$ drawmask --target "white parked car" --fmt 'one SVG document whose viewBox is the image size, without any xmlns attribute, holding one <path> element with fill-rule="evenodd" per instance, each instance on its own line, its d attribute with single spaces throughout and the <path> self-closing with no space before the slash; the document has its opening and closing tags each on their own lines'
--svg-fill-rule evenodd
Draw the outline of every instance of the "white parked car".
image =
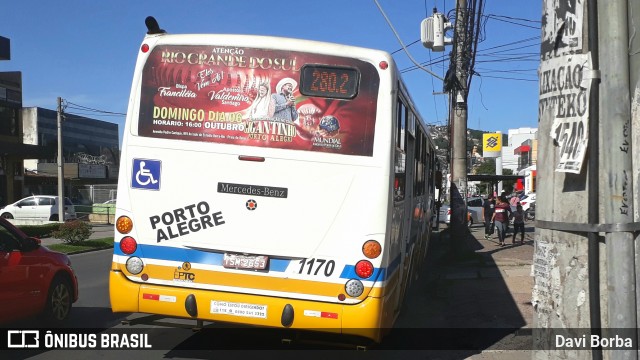
<svg viewBox="0 0 640 360">
<path fill-rule="evenodd" d="M 536 199 L 536 194 L 534 193 L 530 193 L 519 201 L 523 209 L 523 211 L 527 211 L 532 203 L 535 203 Z"/>
<path fill-rule="evenodd" d="M 471 197 L 467 199 L 468 221 L 468 226 L 472 226 L 474 224 L 483 224 L 483 204 L 484 200 L 480 197 Z M 440 208 L 439 217 L 439 221 L 443 223 L 450 224 L 451 210 L 449 205 L 442 205 Z"/>
<path fill-rule="evenodd" d="M 58 196 L 34 195 L 20 200 L 12 204 L 6 206 L 0 210 L 0 216 L 6 219 L 27 219 L 34 220 L 55 221 L 59 221 Z M 65 209 L 64 220 L 72 220 L 77 218 L 74 206 L 69 198 L 65 198 Z"/>
</svg>

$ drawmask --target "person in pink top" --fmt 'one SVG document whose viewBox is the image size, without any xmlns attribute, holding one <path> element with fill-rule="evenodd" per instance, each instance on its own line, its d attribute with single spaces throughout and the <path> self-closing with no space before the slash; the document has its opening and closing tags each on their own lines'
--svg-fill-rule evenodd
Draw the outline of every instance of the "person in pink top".
<svg viewBox="0 0 640 360">
<path fill-rule="evenodd" d="M 515 207 L 516 206 L 517 206 L 520 201 L 520 200 L 516 194 L 515 194 L 511 197 L 510 201 L 510 205 Z"/>
<path fill-rule="evenodd" d="M 499 196 L 497 199 L 497 205 L 496 203 L 492 220 L 495 224 L 495 227 L 498 233 L 499 246 L 505 246 L 505 240 L 507 227 L 510 218 L 512 214 L 512 211 L 509 204 L 504 196 Z"/>
<path fill-rule="evenodd" d="M 523 244 L 525 235 L 524 218 L 524 213 L 521 205 L 518 203 L 516 207 L 516 211 L 513 212 L 514 230 L 512 240 L 512 244 L 515 244 L 517 232 L 521 233 L 520 243 Z"/>
</svg>

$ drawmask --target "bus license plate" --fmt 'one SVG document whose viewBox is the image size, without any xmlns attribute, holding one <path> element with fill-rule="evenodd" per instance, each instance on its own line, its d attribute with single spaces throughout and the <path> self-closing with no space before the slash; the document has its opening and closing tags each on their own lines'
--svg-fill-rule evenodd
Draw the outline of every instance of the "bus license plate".
<svg viewBox="0 0 640 360">
<path fill-rule="evenodd" d="M 259 270 L 263 270 L 267 267 L 268 258 L 267 256 L 257 255 L 247 255 L 231 254 L 225 253 L 223 260 L 223 265 L 225 268 L 246 269 Z"/>
</svg>

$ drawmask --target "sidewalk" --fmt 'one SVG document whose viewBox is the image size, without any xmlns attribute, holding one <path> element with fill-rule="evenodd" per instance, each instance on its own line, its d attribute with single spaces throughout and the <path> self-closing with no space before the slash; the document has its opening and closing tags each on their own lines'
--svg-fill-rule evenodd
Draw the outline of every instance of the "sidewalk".
<svg viewBox="0 0 640 360">
<path fill-rule="evenodd" d="M 519 236 L 515 245 L 511 245 L 511 238 L 507 238 L 507 247 L 498 247 L 497 234 L 488 240 L 484 239 L 484 226 L 473 226 L 464 243 L 469 248 L 463 260 L 455 260 L 451 246 L 456 243 L 449 238 L 451 232 L 442 226 L 430 245 L 427 266 L 421 272 L 418 280 L 413 286 L 398 321 L 398 327 L 434 329 L 440 332 L 457 334 L 460 329 L 465 335 L 445 341 L 455 350 L 430 352 L 432 356 L 443 358 L 488 359 L 530 359 L 532 346 L 531 329 L 533 322 L 533 308 L 531 301 L 533 282 L 531 271 L 533 260 L 534 228 L 531 223 L 526 225 L 525 244 L 519 244 Z"/>
</svg>

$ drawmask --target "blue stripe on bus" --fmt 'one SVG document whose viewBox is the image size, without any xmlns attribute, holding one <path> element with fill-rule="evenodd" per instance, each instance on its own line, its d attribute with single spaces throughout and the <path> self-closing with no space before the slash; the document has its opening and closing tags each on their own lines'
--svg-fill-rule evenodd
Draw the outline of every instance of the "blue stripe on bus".
<svg viewBox="0 0 640 360">
<path fill-rule="evenodd" d="M 136 251 L 130 255 L 159 260 L 183 262 L 201 263 L 209 265 L 222 266 L 223 260 L 223 253 L 202 251 L 193 249 L 177 248 L 142 244 L 138 244 Z M 386 276 L 392 274 L 398 266 L 400 262 L 400 255 L 393 260 L 386 272 L 384 268 L 374 268 L 373 275 L 368 279 L 375 280 L 384 280 Z M 285 272 L 291 261 L 287 259 L 270 258 L 269 263 L 269 271 L 280 272 Z M 355 265 L 345 265 L 339 277 L 348 279 L 355 278 L 360 278 L 355 274 Z M 126 256 L 116 242 L 114 249 L 114 255 Z"/>
<path fill-rule="evenodd" d="M 132 255 L 159 260 L 185 262 L 185 261 L 210 265 L 222 266 L 223 260 L 223 253 L 201 251 L 200 250 L 168 247 L 140 244 L 138 244 L 138 248 Z M 277 259 L 271 258 L 269 261 L 269 270 L 276 272 L 285 272 L 291 260 L 283 259 Z M 126 256 L 117 244 L 114 248 L 114 255 Z"/>
</svg>

